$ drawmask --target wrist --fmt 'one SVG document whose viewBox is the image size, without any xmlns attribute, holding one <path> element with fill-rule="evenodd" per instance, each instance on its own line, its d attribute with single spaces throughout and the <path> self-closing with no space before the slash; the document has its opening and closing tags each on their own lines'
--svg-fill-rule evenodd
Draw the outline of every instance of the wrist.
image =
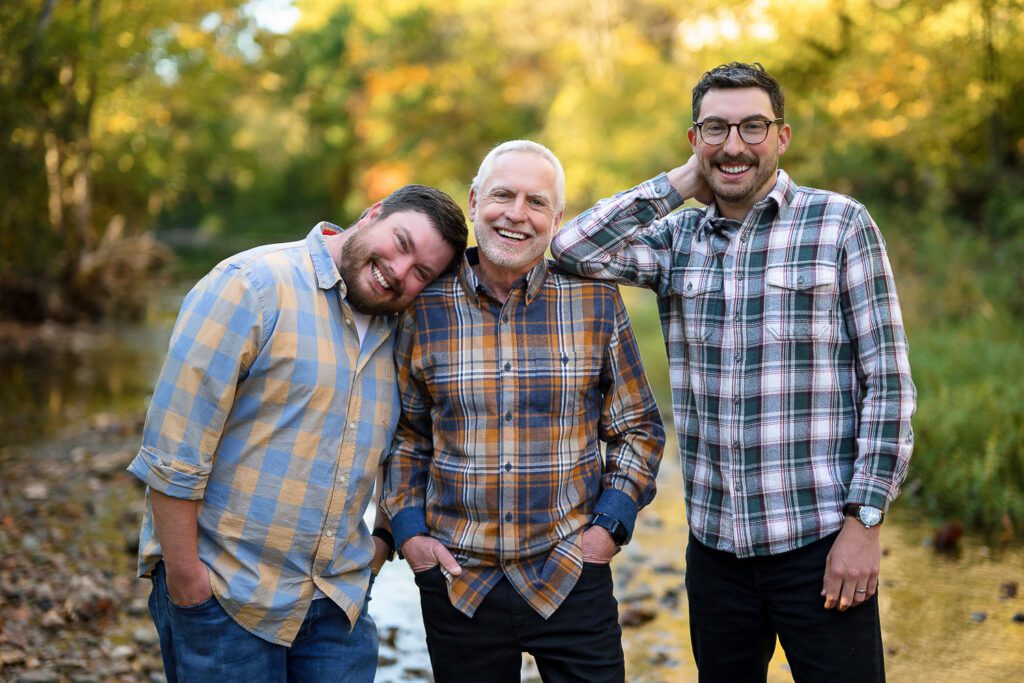
<svg viewBox="0 0 1024 683">
<path fill-rule="evenodd" d="M 851 503 L 845 506 L 843 512 L 846 517 L 854 519 L 861 524 L 864 528 L 869 529 L 879 526 L 884 520 L 884 511 L 880 509 L 871 506 Z"/>
<path fill-rule="evenodd" d="M 628 531 L 625 526 L 620 520 L 603 513 L 597 513 L 592 520 L 590 526 L 602 528 L 607 531 L 614 543 L 618 546 L 624 545 L 628 539 Z"/>
</svg>

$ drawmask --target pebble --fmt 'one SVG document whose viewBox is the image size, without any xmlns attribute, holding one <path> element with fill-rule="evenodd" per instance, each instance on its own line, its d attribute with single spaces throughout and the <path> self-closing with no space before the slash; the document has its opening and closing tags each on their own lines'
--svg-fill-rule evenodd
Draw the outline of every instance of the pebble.
<svg viewBox="0 0 1024 683">
<path fill-rule="evenodd" d="M 979 612 L 973 612 L 970 616 L 971 621 L 978 623 L 982 623 L 986 620 L 987 616 L 985 612 L 977 611 Z"/>
<path fill-rule="evenodd" d="M 38 670 L 23 672 L 16 680 L 15 678 L 16 683 L 59 683 L 60 678 L 56 672 L 48 669 L 40 669 Z"/>
<path fill-rule="evenodd" d="M 135 629 L 132 633 L 132 637 L 135 642 L 144 645 L 154 645 L 159 643 L 159 635 L 155 628 L 156 627 L 146 628 L 140 628 Z"/>
<path fill-rule="evenodd" d="M 49 491 L 47 485 L 41 482 L 31 482 L 23 487 L 22 492 L 24 499 L 31 501 L 39 501 L 47 499 L 49 495 Z"/>
<path fill-rule="evenodd" d="M 1019 612 L 1013 615 L 1012 620 L 1016 623 L 1024 623 L 1024 612 Z"/>
<path fill-rule="evenodd" d="M 111 657 L 115 659 L 125 659 L 135 654 L 135 648 L 129 645 L 120 645 L 113 648 L 111 652 Z"/>
</svg>

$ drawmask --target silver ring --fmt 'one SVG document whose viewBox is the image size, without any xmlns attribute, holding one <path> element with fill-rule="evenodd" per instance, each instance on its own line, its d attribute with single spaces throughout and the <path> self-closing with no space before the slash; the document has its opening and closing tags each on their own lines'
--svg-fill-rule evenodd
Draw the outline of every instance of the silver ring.
<svg viewBox="0 0 1024 683">
<path fill-rule="evenodd" d="M 859 589 L 855 589 L 855 593 L 866 593 L 867 591 L 867 589 L 861 589 L 857 588 Z"/>
</svg>

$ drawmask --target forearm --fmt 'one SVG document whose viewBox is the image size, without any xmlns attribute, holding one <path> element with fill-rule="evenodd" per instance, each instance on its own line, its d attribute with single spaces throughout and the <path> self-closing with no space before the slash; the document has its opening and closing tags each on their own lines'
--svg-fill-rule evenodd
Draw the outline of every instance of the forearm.
<svg viewBox="0 0 1024 683">
<path fill-rule="evenodd" d="M 657 288 L 659 277 L 665 272 L 671 247 L 671 223 L 658 223 L 660 230 L 653 225 L 682 203 L 682 199 L 670 184 L 666 175 L 662 174 L 651 180 L 600 202 L 562 228 L 556 235 L 552 244 L 552 253 L 559 265 L 577 275 Z"/>
<path fill-rule="evenodd" d="M 197 501 L 174 498 L 151 489 L 150 498 L 153 514 L 153 519 L 164 560 L 169 572 L 184 569 L 193 568 L 200 563 L 198 552 L 198 505 Z"/>
</svg>

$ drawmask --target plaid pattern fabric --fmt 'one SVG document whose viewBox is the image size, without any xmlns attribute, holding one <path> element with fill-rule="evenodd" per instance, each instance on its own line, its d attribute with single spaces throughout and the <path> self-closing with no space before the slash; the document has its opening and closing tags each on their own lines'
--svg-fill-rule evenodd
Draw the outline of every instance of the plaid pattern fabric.
<svg viewBox="0 0 1024 683">
<path fill-rule="evenodd" d="M 128 469 L 153 489 L 174 497 L 199 501 L 199 557 L 208 566 L 214 593 L 227 612 L 242 626 L 270 642 L 287 645 L 294 640 L 317 587 L 343 608 L 354 624 L 364 603 L 374 545 L 361 517 L 371 499 L 379 460 L 390 442 L 400 411 L 393 361 L 393 318 L 374 318 L 361 346 L 344 296 L 346 290 L 321 233 L 338 229 L 322 222 L 302 241 L 253 249 L 223 261 L 185 297 L 148 413 L 141 450 Z M 148 504 L 140 541 L 139 576 L 148 575 L 161 555 Z"/>
<path fill-rule="evenodd" d="M 400 320 L 396 343 L 396 357 L 403 412 L 386 470 L 383 501 L 398 546 L 415 534 L 428 533 L 448 547 L 465 570 L 459 577 L 448 577 L 453 606 L 469 616 L 504 574 L 531 606 L 545 618 L 552 615 L 577 582 L 582 566 L 580 534 L 597 512 L 604 512 L 633 528 L 637 511 L 655 496 L 657 470 L 664 445 L 664 430 L 618 288 L 549 270 L 542 260 L 503 305 L 486 293 L 472 269 L 479 255 L 471 248 L 458 275 L 442 278 L 427 288 Z"/>
<path fill-rule="evenodd" d="M 664 174 L 599 203 L 560 231 L 551 247 L 558 263 L 581 275 L 648 287 L 656 292 L 668 352 L 675 421 L 684 476 L 688 522 L 696 538 L 708 546 L 743 557 L 781 553 L 808 544 L 841 528 L 846 502 L 888 508 L 906 475 L 913 444 L 911 421 L 916 399 L 899 303 L 882 236 L 863 206 L 845 196 L 798 186 L 781 170 L 771 194 L 756 204 L 742 223 L 718 218 L 714 207 L 669 213 L 683 202 Z"/>
</svg>

